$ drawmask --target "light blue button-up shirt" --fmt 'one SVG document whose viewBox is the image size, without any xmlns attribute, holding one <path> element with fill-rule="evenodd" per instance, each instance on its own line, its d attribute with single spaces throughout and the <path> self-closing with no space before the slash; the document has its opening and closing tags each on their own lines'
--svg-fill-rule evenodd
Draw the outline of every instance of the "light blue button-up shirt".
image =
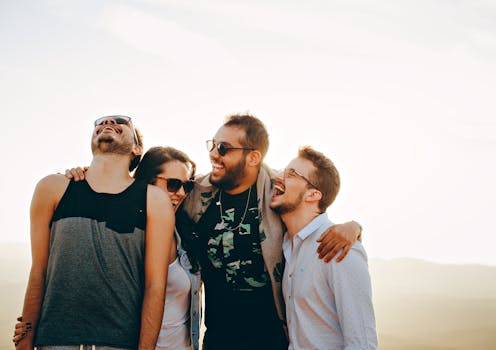
<svg viewBox="0 0 496 350">
<path fill-rule="evenodd" d="M 310 349 L 344 349 L 349 350 L 368 349 L 377 349 L 377 340 L 374 311 L 372 301 L 371 283 L 368 268 L 366 252 L 360 242 L 355 242 L 345 259 L 338 264 L 335 259 L 328 263 L 318 259 L 316 239 L 333 224 L 325 213 L 318 216 L 293 237 L 292 242 L 287 232 L 284 237 L 283 248 L 286 264 L 283 279 L 283 292 L 286 304 L 286 315 L 290 341 L 289 350 Z"/>
</svg>

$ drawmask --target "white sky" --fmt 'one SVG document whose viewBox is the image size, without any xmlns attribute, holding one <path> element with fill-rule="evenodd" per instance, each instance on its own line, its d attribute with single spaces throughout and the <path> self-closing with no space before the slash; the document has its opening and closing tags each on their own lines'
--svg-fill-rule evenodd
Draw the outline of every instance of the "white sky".
<svg viewBox="0 0 496 350">
<path fill-rule="evenodd" d="M 264 1 L 213 0 L 129 1 L 0 0 L 0 114 L 4 130 L 0 143 L 6 161 L 0 176 L 0 221 L 3 228 L 0 241 L 29 242 L 29 204 L 36 181 L 48 174 L 91 162 L 90 137 L 94 118 L 115 113 L 131 115 L 145 136 L 146 147 L 169 144 L 185 151 L 198 163 L 201 174 L 210 170 L 204 141 L 212 137 L 228 113 L 250 111 L 264 121 L 272 139 L 266 163 L 281 169 L 294 157 L 298 146 L 308 144 L 330 156 L 342 174 L 342 190 L 329 212 L 333 220 L 339 222 L 355 219 L 363 223 L 366 249 L 371 257 L 391 258 L 405 256 L 450 263 L 475 263 L 496 265 L 494 216 L 496 207 L 496 114 L 496 2 L 475 0 L 445 1 L 352 0 Z"/>
</svg>

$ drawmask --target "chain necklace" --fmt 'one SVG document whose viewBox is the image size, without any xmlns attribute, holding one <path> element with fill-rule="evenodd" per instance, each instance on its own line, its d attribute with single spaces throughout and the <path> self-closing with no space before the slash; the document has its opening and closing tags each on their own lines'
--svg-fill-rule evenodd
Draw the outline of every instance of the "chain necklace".
<svg viewBox="0 0 496 350">
<path fill-rule="evenodd" d="M 217 204 L 219 205 L 220 215 L 222 222 L 221 222 L 224 227 L 229 231 L 232 232 L 240 228 L 240 227 L 243 223 L 247 213 L 251 195 L 252 187 L 254 186 L 250 186 L 244 212 L 239 224 L 235 227 L 233 228 L 229 228 L 225 222 L 223 216 L 224 210 L 223 212 L 222 201 L 222 190 L 220 190 L 219 199 Z"/>
</svg>

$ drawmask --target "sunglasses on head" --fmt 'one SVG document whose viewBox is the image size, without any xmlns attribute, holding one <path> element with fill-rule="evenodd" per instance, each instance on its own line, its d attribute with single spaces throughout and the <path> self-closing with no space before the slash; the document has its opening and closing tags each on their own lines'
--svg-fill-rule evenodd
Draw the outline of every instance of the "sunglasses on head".
<svg viewBox="0 0 496 350">
<path fill-rule="evenodd" d="M 175 178 L 168 178 L 160 176 L 156 176 L 156 178 L 162 179 L 166 181 L 167 190 L 170 192 L 174 193 L 180 190 L 181 187 L 183 187 L 185 193 L 190 193 L 194 186 L 194 181 L 191 180 L 183 181 L 179 179 Z"/>
<path fill-rule="evenodd" d="M 104 124 L 106 120 L 110 119 L 114 121 L 116 124 L 123 125 L 128 125 L 133 131 L 135 142 L 137 145 L 139 144 L 138 139 L 131 117 L 122 115 L 114 115 L 112 116 L 107 116 L 99 118 L 95 120 L 94 125 L 95 127 L 100 126 Z"/>
<path fill-rule="evenodd" d="M 226 144 L 227 143 L 221 142 L 217 143 L 213 140 L 207 140 L 206 142 L 207 150 L 210 152 L 214 150 L 215 147 L 220 156 L 225 156 L 229 151 L 234 150 L 256 150 L 253 148 L 235 147 L 231 147 Z"/>
</svg>

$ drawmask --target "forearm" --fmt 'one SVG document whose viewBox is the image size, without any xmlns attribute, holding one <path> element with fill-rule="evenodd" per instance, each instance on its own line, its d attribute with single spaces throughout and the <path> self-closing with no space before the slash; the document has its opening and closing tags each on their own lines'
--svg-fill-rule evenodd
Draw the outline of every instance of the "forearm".
<svg viewBox="0 0 496 350">
<path fill-rule="evenodd" d="M 155 349 L 156 343 L 158 337 L 162 322 L 165 298 L 165 286 L 155 286 L 157 285 L 146 288 L 145 290 L 142 309 L 140 334 L 139 345 L 139 350 Z"/>
<path fill-rule="evenodd" d="M 31 269 L 25 296 L 23 309 L 22 313 L 23 321 L 31 323 L 33 331 L 27 332 L 26 336 L 15 349 L 33 349 L 33 342 L 37 327 L 43 298 L 44 294 L 45 274 L 44 272 L 38 271 Z"/>
</svg>

